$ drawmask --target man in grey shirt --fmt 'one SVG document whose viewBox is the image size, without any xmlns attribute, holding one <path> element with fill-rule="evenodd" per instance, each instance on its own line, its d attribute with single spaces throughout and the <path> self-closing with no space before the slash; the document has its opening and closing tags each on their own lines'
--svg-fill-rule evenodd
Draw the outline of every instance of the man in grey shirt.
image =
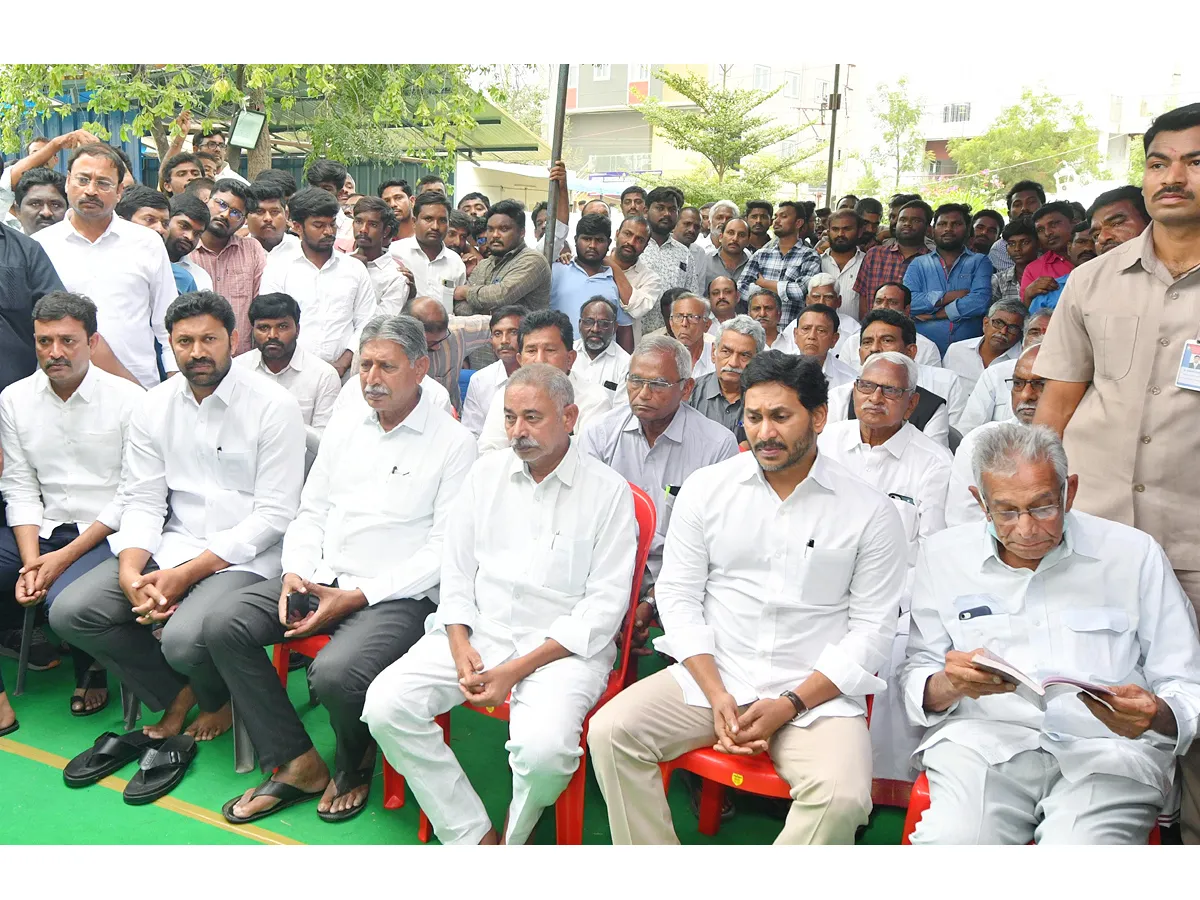
<svg viewBox="0 0 1200 900">
<path fill-rule="evenodd" d="M 751 359 L 765 349 L 765 333 L 761 324 L 745 315 L 737 315 L 724 324 L 714 345 L 715 370 L 699 379 L 688 402 L 693 407 L 737 436 L 741 426 L 743 407 L 741 375 Z"/>
</svg>

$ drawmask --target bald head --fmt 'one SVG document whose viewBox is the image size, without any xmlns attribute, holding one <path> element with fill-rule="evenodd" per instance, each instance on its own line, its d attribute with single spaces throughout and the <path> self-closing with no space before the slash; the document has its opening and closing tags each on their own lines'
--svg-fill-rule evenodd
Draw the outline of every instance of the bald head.
<svg viewBox="0 0 1200 900">
<path fill-rule="evenodd" d="M 427 297 L 417 297 L 407 301 L 403 313 L 412 316 L 424 324 L 427 332 L 434 328 L 439 332 L 444 332 L 448 330 L 448 314 L 444 306 L 437 300 Z"/>
</svg>

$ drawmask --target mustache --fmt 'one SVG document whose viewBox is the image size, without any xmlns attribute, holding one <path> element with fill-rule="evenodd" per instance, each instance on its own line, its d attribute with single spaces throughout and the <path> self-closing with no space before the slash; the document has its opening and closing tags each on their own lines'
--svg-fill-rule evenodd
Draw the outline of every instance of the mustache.
<svg viewBox="0 0 1200 900">
<path fill-rule="evenodd" d="M 510 441 L 510 447 L 515 451 L 526 451 L 542 449 L 542 445 L 537 441 L 530 437 L 520 437 Z"/>
<path fill-rule="evenodd" d="M 721 373 L 741 374 L 745 371 L 744 368 L 740 368 L 732 366 L 725 366 L 720 369 Z"/>
<path fill-rule="evenodd" d="M 191 369 L 196 368 L 202 365 L 215 366 L 214 360 L 207 358 L 197 358 L 189 361 L 185 366 L 186 369 Z"/>
<path fill-rule="evenodd" d="M 1026 412 L 1035 412 L 1037 407 L 1037 402 L 1026 402 L 1020 404 L 1014 411 L 1015 413 Z"/>
<path fill-rule="evenodd" d="M 382 385 L 370 385 L 363 389 L 364 396 L 369 397 L 386 397 L 391 395 L 391 390 Z"/>
<path fill-rule="evenodd" d="M 1158 199 L 1169 196 L 1174 196 L 1189 200 L 1195 199 L 1194 193 L 1182 186 L 1176 185 L 1166 185 L 1158 190 L 1154 195 L 1154 199 Z"/>
<path fill-rule="evenodd" d="M 50 358 L 44 363 L 44 367 L 47 368 L 54 365 L 62 365 L 70 367 L 70 360 L 66 358 Z"/>
<path fill-rule="evenodd" d="M 771 449 L 782 450 L 787 450 L 786 445 L 779 441 L 769 440 L 754 444 L 752 449 L 755 451 Z"/>
</svg>

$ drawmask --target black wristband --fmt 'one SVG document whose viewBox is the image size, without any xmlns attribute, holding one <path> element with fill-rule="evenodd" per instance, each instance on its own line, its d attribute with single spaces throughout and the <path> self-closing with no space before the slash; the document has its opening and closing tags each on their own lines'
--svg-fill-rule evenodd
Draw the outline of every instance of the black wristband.
<svg viewBox="0 0 1200 900">
<path fill-rule="evenodd" d="M 789 700 L 792 704 L 795 710 L 795 715 L 797 718 L 810 710 L 805 703 L 798 695 L 791 691 L 785 691 L 780 696 Z"/>
</svg>

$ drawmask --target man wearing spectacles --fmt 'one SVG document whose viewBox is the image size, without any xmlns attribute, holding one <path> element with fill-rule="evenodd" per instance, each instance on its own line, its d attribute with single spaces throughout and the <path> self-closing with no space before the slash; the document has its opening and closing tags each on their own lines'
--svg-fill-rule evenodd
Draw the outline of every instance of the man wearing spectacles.
<svg viewBox="0 0 1200 900">
<path fill-rule="evenodd" d="M 614 406 L 627 407 L 628 403 L 624 382 L 629 369 L 630 354 L 615 341 L 621 308 L 606 296 L 596 295 L 580 308 L 579 336 L 574 345 L 576 359 L 571 370 L 572 377 L 588 380 L 600 385 L 612 395 Z"/>
<path fill-rule="evenodd" d="M 687 348 L 693 361 L 691 377 L 697 380 L 716 370 L 713 355 L 714 339 L 712 334 L 708 333 L 711 325 L 711 309 L 708 301 L 693 294 L 681 294 L 671 303 L 669 321 L 673 335 Z"/>
<path fill-rule="evenodd" d="M 214 176 L 214 180 L 229 179 L 248 185 L 249 183 L 246 179 L 229 166 L 227 159 L 227 142 L 225 134 L 220 132 L 216 132 L 200 137 L 199 143 L 195 145 L 195 149 L 211 155 L 215 158 L 219 169 Z"/>
<path fill-rule="evenodd" d="M 405 303 L 402 313 L 413 317 L 423 324 L 429 361 L 428 376 L 445 387 L 455 410 L 461 412 L 463 406 L 459 378 L 467 355 L 480 348 L 491 344 L 490 316 L 449 316 L 440 301 L 427 297 L 415 297 Z"/>
<path fill-rule="evenodd" d="M 952 343 L 946 351 L 943 366 L 960 375 L 969 394 L 985 370 L 994 364 L 1016 359 L 1021 350 L 1021 339 L 1024 320 L 1029 313 L 1026 307 L 1017 300 L 1001 300 L 992 304 L 983 323 L 983 335 Z"/>
<path fill-rule="evenodd" d="M 1005 423 L 981 436 L 973 454 L 973 493 L 988 520 L 932 535 L 917 564 L 908 655 L 898 682 L 912 723 L 928 728 L 915 757 L 928 774 L 930 803 L 911 838 L 913 844 L 1145 844 L 1175 776 L 1176 758 L 1189 751 L 1200 715 L 1200 645 L 1196 638 L 1196 618 L 1161 546 L 1144 531 L 1072 510 L 1078 485 L 1058 436 L 1047 427 Z M 1103 701 L 1072 686 L 1047 689 L 1041 700 L 973 661 L 980 655 L 999 657 L 1037 681 L 1056 675 L 1104 686 Z"/>
<path fill-rule="evenodd" d="M 1010 420 L 1014 413 L 1010 397 L 1010 384 L 1018 358 L 1011 357 L 1003 361 L 998 360 L 983 371 L 970 394 L 956 428 L 964 436 L 987 422 L 1001 422 Z M 1024 319 L 1020 353 L 1041 343 L 1050 323 L 1053 310 L 1045 308 L 1031 313 Z"/>
</svg>

